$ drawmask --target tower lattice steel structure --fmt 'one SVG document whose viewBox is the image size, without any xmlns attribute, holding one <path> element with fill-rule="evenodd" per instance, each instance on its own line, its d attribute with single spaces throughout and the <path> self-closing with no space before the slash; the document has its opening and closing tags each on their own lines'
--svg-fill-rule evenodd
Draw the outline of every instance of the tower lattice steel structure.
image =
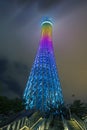
<svg viewBox="0 0 87 130">
<path fill-rule="evenodd" d="M 26 109 L 32 109 L 34 108 L 38 110 L 45 111 L 49 110 L 50 109 L 50 105 L 57 108 L 61 105 L 63 104 L 63 98 L 62 91 L 60 83 L 58 74 L 55 60 L 53 47 L 52 42 L 52 22 L 50 20 L 46 20 L 42 22 L 41 38 L 39 48 L 37 52 L 37 54 L 32 68 L 30 74 L 26 87 L 23 98 L 25 99 L 26 107 Z"/>
</svg>

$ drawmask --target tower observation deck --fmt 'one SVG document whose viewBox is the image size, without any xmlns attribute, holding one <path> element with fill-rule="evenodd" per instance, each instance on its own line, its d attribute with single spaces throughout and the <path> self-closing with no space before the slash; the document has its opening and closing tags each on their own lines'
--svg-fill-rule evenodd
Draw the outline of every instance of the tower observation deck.
<svg viewBox="0 0 87 130">
<path fill-rule="evenodd" d="M 26 107 L 26 109 L 34 109 L 46 112 L 50 110 L 50 106 L 57 108 L 64 103 L 63 100 L 62 90 L 61 87 L 57 70 L 56 63 L 55 59 L 53 46 L 52 41 L 52 22 L 49 20 L 44 20 L 41 25 L 41 37 L 39 46 L 36 57 L 31 70 L 30 75 L 28 79 L 28 80 L 24 93 L 23 97 L 25 101 Z"/>
</svg>

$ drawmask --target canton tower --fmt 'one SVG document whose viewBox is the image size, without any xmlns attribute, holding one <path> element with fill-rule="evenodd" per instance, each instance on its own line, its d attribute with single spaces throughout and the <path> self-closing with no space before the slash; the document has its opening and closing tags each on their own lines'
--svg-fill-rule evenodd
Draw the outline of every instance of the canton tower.
<svg viewBox="0 0 87 130">
<path fill-rule="evenodd" d="M 63 98 L 62 91 L 61 87 L 57 70 L 54 54 L 54 51 L 52 41 L 52 22 L 48 19 L 46 19 L 42 22 L 41 27 L 41 37 L 39 46 L 36 57 L 31 70 L 30 75 L 28 79 L 28 80 L 24 93 L 23 97 L 25 101 L 26 109 L 34 109 L 46 112 L 50 110 L 50 106 L 57 108 L 64 103 Z"/>
</svg>

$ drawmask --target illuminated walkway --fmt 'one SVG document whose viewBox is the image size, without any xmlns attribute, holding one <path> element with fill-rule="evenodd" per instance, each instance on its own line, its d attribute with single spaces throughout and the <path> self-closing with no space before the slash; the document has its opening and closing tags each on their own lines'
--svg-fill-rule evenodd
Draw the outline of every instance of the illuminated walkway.
<svg viewBox="0 0 87 130">
<path fill-rule="evenodd" d="M 0 130 L 86 130 L 86 129 L 83 122 L 77 117 L 74 117 L 70 120 L 65 120 L 63 117 L 63 121 L 61 121 L 57 118 L 53 119 L 53 117 L 51 116 L 47 119 L 43 117 L 42 118 L 42 114 L 38 112 L 34 112 L 36 113 L 33 113 L 30 117 L 26 116 L 22 118 L 16 120 L 7 125 L 3 126 L 4 127 L 0 128 Z"/>
<path fill-rule="evenodd" d="M 67 123 L 69 127 L 70 130 L 83 130 L 83 128 L 74 120 L 71 120 L 67 121 Z"/>
</svg>

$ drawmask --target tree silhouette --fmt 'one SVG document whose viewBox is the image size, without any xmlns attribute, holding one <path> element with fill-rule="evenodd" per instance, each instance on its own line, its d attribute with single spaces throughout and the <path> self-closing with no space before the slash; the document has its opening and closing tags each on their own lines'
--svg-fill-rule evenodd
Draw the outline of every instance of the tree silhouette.
<svg viewBox="0 0 87 130">
<path fill-rule="evenodd" d="M 17 98 L 13 99 L 9 99 L 6 97 L 0 96 L 0 114 L 4 114 L 7 115 L 17 113 L 23 110 L 24 109 L 24 105 L 22 99 Z"/>
<path fill-rule="evenodd" d="M 71 113 L 74 113 L 81 118 L 83 115 L 87 113 L 87 105 L 84 103 L 80 101 L 82 100 L 75 100 L 71 106 L 70 107 Z"/>
</svg>

